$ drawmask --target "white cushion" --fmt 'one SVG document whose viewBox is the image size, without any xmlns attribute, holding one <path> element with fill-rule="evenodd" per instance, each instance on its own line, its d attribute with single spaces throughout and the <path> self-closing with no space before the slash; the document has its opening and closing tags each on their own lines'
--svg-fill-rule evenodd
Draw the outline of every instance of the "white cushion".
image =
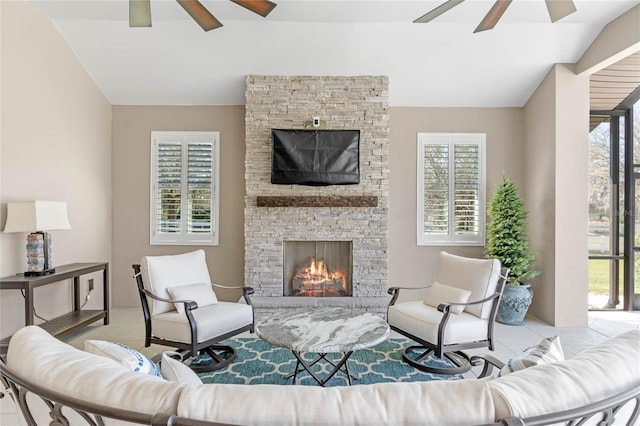
<svg viewBox="0 0 640 426">
<path fill-rule="evenodd" d="M 166 288 L 177 286 L 198 283 L 212 283 L 206 262 L 205 252 L 201 249 L 192 252 L 176 255 L 154 256 L 146 256 L 141 259 L 141 271 L 144 285 L 147 290 L 160 297 L 170 298 Z M 171 303 L 151 299 L 150 307 L 152 315 L 175 310 L 175 306 Z"/>
<path fill-rule="evenodd" d="M 192 311 L 194 318 L 196 322 L 198 342 L 202 342 L 229 332 L 246 326 L 253 322 L 253 312 L 251 306 L 243 303 L 227 302 L 218 302 L 218 303 L 200 308 Z M 183 342 L 191 342 L 191 337 L 189 324 L 185 315 L 181 314 L 176 311 L 172 311 L 157 315 L 151 318 L 154 334 L 163 338 Z"/>
<path fill-rule="evenodd" d="M 449 286 L 436 282 L 427 289 L 427 294 L 423 302 L 425 304 L 437 308 L 439 304 L 444 302 L 463 303 L 467 303 L 472 292 L 467 290 Z M 466 306 L 452 305 L 450 311 L 455 314 L 461 314 Z"/>
<path fill-rule="evenodd" d="M 470 301 L 476 301 L 481 300 L 489 296 L 495 292 L 500 275 L 501 269 L 500 262 L 496 259 L 482 259 L 468 258 L 449 254 L 441 251 L 439 269 L 436 281 L 450 286 L 465 289 L 471 291 Z M 475 315 L 483 319 L 488 319 L 490 315 L 491 303 L 473 305 L 466 306 L 464 311 Z"/>
<path fill-rule="evenodd" d="M 178 415 L 198 420 L 205 420 L 227 424 L 250 425 L 320 425 L 324 426 L 361 425 L 469 425 L 493 423 L 495 419 L 493 402 L 488 391 L 488 382 L 477 380 L 435 380 L 426 382 L 400 383 L 383 383 L 364 385 L 324 387 L 309 386 L 253 385 L 222 384 L 185 387 L 178 409 Z"/>
<path fill-rule="evenodd" d="M 438 342 L 438 328 L 443 314 L 436 309 L 419 301 L 410 301 L 389 306 L 387 319 L 389 324 L 434 344 Z M 471 314 L 464 312 L 459 315 L 451 315 L 445 329 L 444 344 L 471 342 L 479 340 L 486 340 L 487 334 L 488 320 L 482 320 Z"/>
<path fill-rule="evenodd" d="M 531 417 L 559 411 L 572 409 L 590 404 L 636 386 L 640 383 L 640 363 L 638 363 L 638 349 L 640 345 L 640 330 L 636 329 L 587 349 L 567 360 L 560 362 L 530 367 L 488 382 L 494 397 L 502 399 L 502 403 L 496 403 L 496 408 L 507 406 L 507 411 L 496 411 L 496 419 L 510 416 Z"/>
<path fill-rule="evenodd" d="M 146 414 L 167 413 L 175 413 L 182 390 L 185 385 L 166 381 L 159 377 L 133 373 L 112 359 L 76 349 L 55 338 L 38 326 L 27 326 L 19 330 L 12 336 L 7 355 L 7 365 L 24 379 L 50 390 L 94 404 L 103 405 Z M 51 419 L 46 411 L 43 417 L 36 418 L 36 424 L 49 424 Z M 71 424 L 87 424 L 84 422 Z"/>
<path fill-rule="evenodd" d="M 84 346 L 85 351 L 96 355 L 104 356 L 111 359 L 119 363 L 127 368 L 131 371 L 161 377 L 160 371 L 157 365 L 150 359 L 146 356 L 131 348 L 120 343 L 97 340 L 85 340 Z"/>
<path fill-rule="evenodd" d="M 546 364 L 564 360 L 564 355 L 559 336 L 555 336 L 546 338 L 533 347 L 529 347 L 519 354 L 509 359 L 505 365 L 498 374 L 498 378 L 513 372 L 537 365 Z"/>
<path fill-rule="evenodd" d="M 176 354 L 179 358 L 180 355 L 175 352 L 164 352 L 162 355 L 160 366 L 162 377 L 170 381 L 174 381 L 186 384 L 201 384 L 203 383 L 197 374 L 187 366 L 172 357 L 172 354 Z"/>
<path fill-rule="evenodd" d="M 167 287 L 167 291 L 173 300 L 179 300 L 183 301 L 188 300 L 195 301 L 198 305 L 199 308 L 217 303 L 218 301 L 210 283 L 198 283 L 197 284 L 193 284 L 171 287 Z M 178 302 L 174 303 L 176 310 L 181 313 L 185 313 L 184 303 Z"/>
</svg>

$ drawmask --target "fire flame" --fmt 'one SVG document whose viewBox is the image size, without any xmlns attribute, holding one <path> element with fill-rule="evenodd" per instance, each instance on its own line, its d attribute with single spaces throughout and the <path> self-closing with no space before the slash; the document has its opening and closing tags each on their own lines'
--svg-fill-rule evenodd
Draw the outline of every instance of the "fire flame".
<svg viewBox="0 0 640 426">
<path fill-rule="evenodd" d="M 327 283 L 328 284 L 341 280 L 342 287 L 344 291 L 347 291 L 347 279 L 346 274 L 342 271 L 329 272 L 329 271 L 323 259 L 316 260 L 315 256 L 311 258 L 310 262 L 296 273 L 296 277 L 301 279 L 304 287 L 313 287 Z"/>
</svg>

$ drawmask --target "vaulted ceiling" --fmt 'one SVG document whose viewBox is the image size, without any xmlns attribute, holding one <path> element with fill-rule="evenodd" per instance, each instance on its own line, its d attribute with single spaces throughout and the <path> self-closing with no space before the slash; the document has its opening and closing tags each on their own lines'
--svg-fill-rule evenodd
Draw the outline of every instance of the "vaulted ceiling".
<svg viewBox="0 0 640 426">
<path fill-rule="evenodd" d="M 473 34 L 474 30 L 493 4 L 494 0 L 468 0 L 429 23 L 420 24 L 411 22 L 444 2 L 417 0 L 276 0 L 277 6 L 265 19 L 229 1 L 200 0 L 224 26 L 205 33 L 175 0 L 151 0 L 152 28 L 129 28 L 128 0 L 29 0 L 50 17 L 110 102 L 117 105 L 244 105 L 245 75 L 252 74 L 296 75 L 388 75 L 390 83 L 390 104 L 394 106 L 476 106 L 491 107 L 522 106 L 554 63 L 575 63 L 605 25 L 637 4 L 638 0 L 574 0 L 577 12 L 551 24 L 544 0 L 515 0 L 493 30 Z"/>
</svg>

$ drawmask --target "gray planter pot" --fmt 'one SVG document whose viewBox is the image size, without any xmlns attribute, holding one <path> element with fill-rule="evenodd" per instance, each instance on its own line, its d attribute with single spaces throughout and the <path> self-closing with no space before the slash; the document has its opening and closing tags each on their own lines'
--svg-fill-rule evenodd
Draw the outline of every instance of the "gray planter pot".
<svg viewBox="0 0 640 426">
<path fill-rule="evenodd" d="M 522 325 L 532 300 L 533 294 L 529 283 L 520 283 L 520 286 L 512 285 L 505 285 L 504 288 L 502 298 L 499 305 L 496 320 L 500 323 L 510 325 Z"/>
</svg>

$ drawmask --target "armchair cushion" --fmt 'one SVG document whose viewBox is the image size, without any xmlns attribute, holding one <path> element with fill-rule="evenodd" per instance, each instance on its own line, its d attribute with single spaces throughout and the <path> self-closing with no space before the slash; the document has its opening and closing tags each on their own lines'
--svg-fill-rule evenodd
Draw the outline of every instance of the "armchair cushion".
<svg viewBox="0 0 640 426">
<path fill-rule="evenodd" d="M 565 360 L 559 336 L 552 336 L 544 339 L 535 346 L 525 349 L 524 351 L 510 359 L 504 366 L 498 374 L 498 377 L 536 365 L 546 364 Z"/>
<path fill-rule="evenodd" d="M 442 284 L 435 282 L 433 285 L 427 288 L 427 295 L 423 301 L 424 304 L 437 308 L 439 304 L 444 302 L 463 303 L 468 302 L 471 295 L 471 291 Z M 458 315 L 462 313 L 465 307 L 461 305 L 451 305 L 451 312 Z"/>
<path fill-rule="evenodd" d="M 144 284 L 150 292 L 157 296 L 164 298 L 169 298 L 170 296 L 167 291 L 167 287 L 172 287 L 196 283 L 211 283 L 211 279 L 206 262 L 204 250 L 200 249 L 195 251 L 179 255 L 147 256 L 143 257 L 141 261 L 141 271 Z M 151 315 L 154 315 L 175 310 L 175 306 L 171 303 L 169 303 L 152 299 L 150 305 Z"/>
<path fill-rule="evenodd" d="M 389 324 L 426 341 L 433 342 L 438 342 L 438 330 L 443 314 L 435 308 L 426 305 L 420 301 L 411 301 L 390 306 L 388 312 L 388 320 Z M 459 315 L 451 315 L 445 329 L 444 344 L 471 342 L 487 338 L 487 320 L 480 320 L 474 315 L 464 312 Z"/>
<path fill-rule="evenodd" d="M 191 300 L 196 302 L 199 308 L 211 305 L 217 303 L 218 300 L 210 284 L 204 283 L 200 283 L 196 284 L 192 284 L 172 287 L 167 287 L 167 291 L 173 300 Z M 185 313 L 184 303 L 178 302 L 174 303 L 176 310 L 180 313 Z"/>
<path fill-rule="evenodd" d="M 482 300 L 495 292 L 500 276 L 501 269 L 500 262 L 496 259 L 481 259 L 469 258 L 453 255 L 445 252 L 441 252 L 440 257 L 440 264 L 436 281 L 451 286 L 468 290 L 471 292 L 470 301 Z M 489 319 L 491 308 L 491 303 L 486 303 L 467 306 L 463 310 L 483 319 Z"/>
<path fill-rule="evenodd" d="M 251 306 L 243 303 L 227 302 L 221 301 L 215 304 L 196 309 L 192 311 L 197 327 L 197 339 L 199 343 L 243 327 L 253 322 L 253 312 Z M 174 310 L 153 316 L 151 320 L 155 334 L 167 339 L 182 342 L 191 342 L 190 328 L 186 315 L 181 314 Z"/>
</svg>

